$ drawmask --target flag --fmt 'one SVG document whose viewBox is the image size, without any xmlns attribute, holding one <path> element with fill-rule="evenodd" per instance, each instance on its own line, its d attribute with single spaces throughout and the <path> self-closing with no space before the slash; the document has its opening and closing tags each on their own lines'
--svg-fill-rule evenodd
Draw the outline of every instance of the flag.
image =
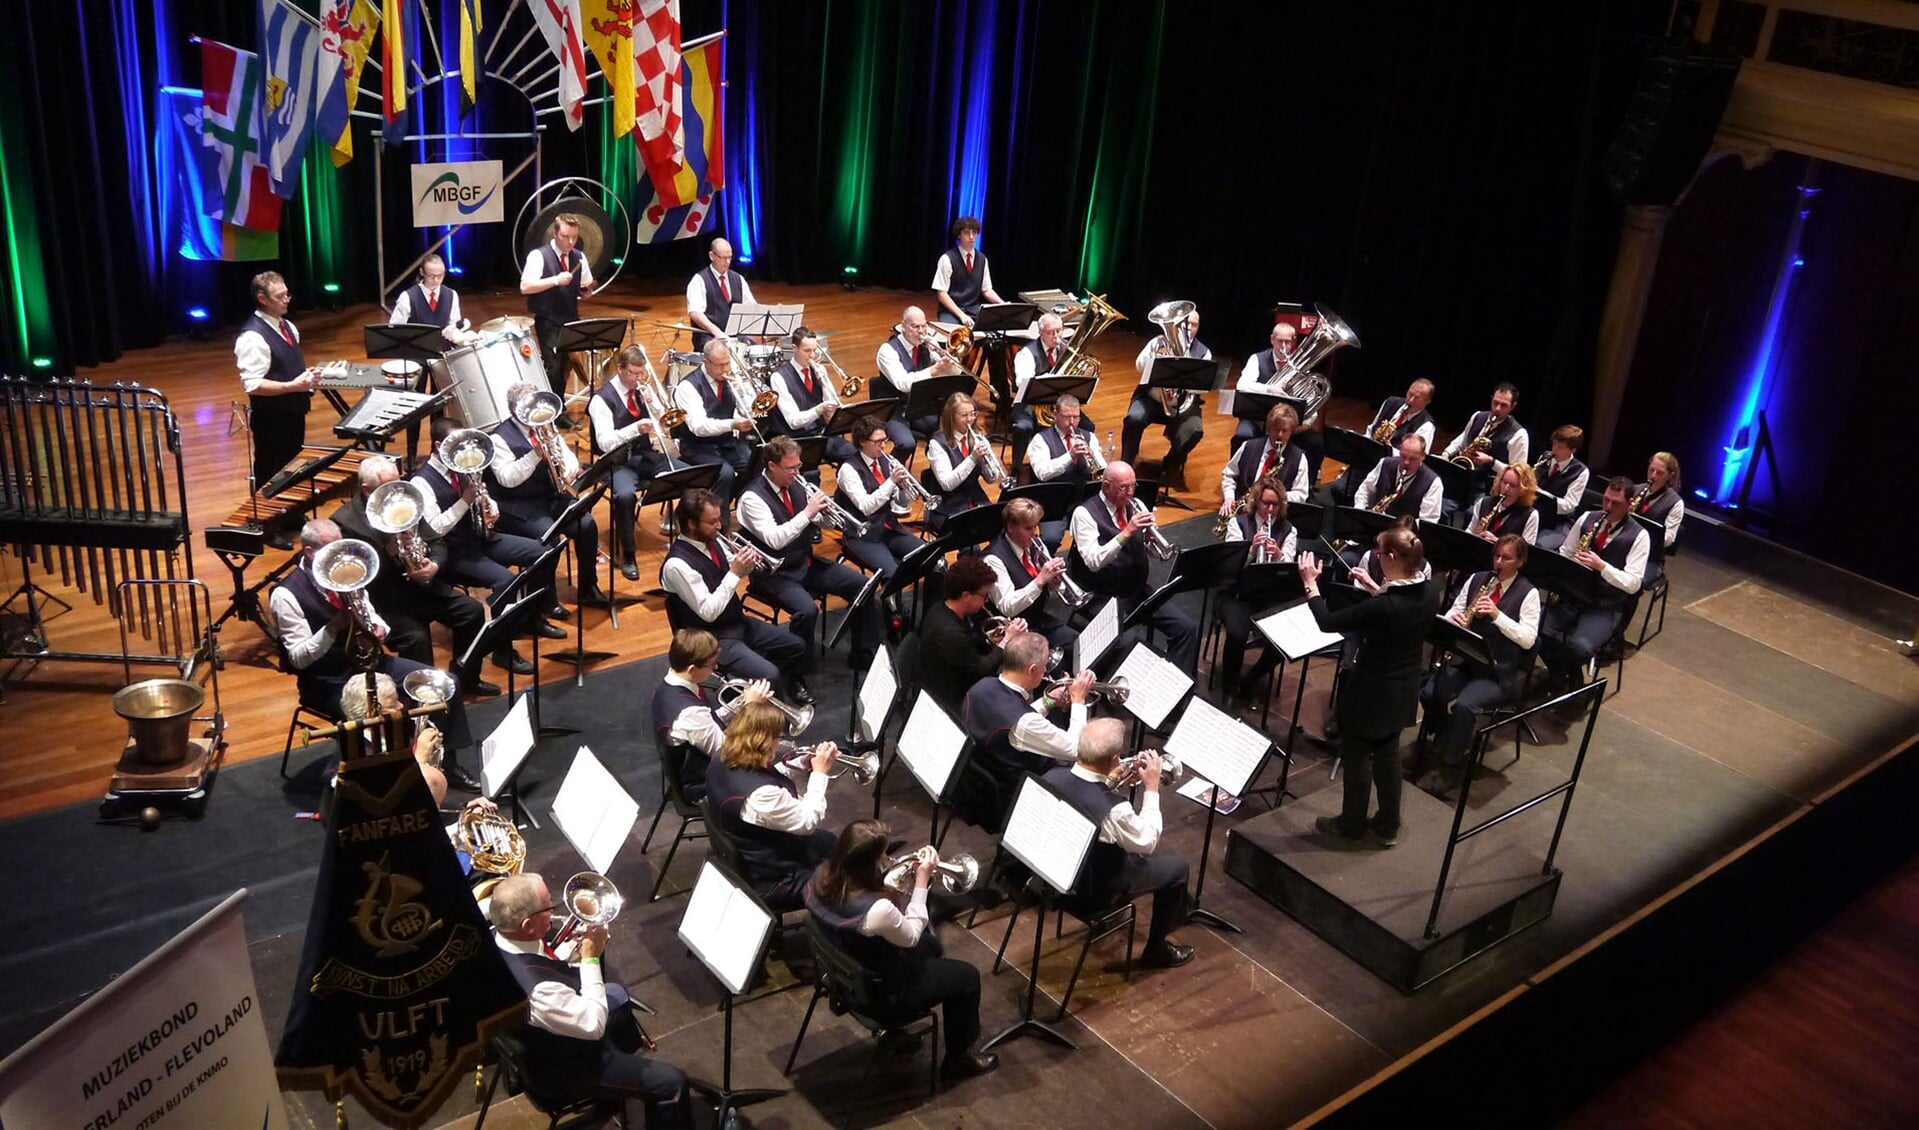
<svg viewBox="0 0 1919 1130">
<path fill-rule="evenodd" d="M 528 0 L 528 6 L 539 28 L 559 63 L 557 99 L 569 129 L 576 131 L 583 125 L 583 106 L 586 85 L 585 64 L 580 32 L 582 26 L 579 0 Z"/>
<path fill-rule="evenodd" d="M 333 165 L 340 167 L 352 159 L 350 111 L 356 103 L 364 64 L 380 22 L 380 10 L 369 0 L 321 0 L 316 131 L 331 148 Z"/>
<path fill-rule="evenodd" d="M 385 45 L 382 58 L 382 110 L 384 119 L 389 127 L 398 123 L 406 108 L 406 51 L 404 23 L 403 19 L 405 0 L 383 0 L 383 22 L 385 29 Z"/>
<path fill-rule="evenodd" d="M 216 260 L 236 261 L 267 260 L 279 258 L 278 230 L 256 231 L 216 219 L 222 191 L 217 154 L 203 143 L 203 92 L 165 86 L 156 105 L 158 164 L 164 172 L 160 186 L 163 230 L 177 235 L 176 250 L 182 258 L 199 261 Z"/>
<path fill-rule="evenodd" d="M 475 46 L 477 34 L 483 30 L 482 15 L 478 0 L 459 0 L 460 16 L 459 61 L 462 91 L 464 96 L 462 114 L 470 114 L 474 107 L 479 76 Z"/>
<path fill-rule="evenodd" d="M 624 137 L 634 128 L 636 75 L 632 47 L 633 30 L 632 19 L 638 0 L 580 0 L 580 10 L 585 20 L 582 29 L 583 40 L 597 58 L 608 86 L 608 101 L 613 111 L 613 137 Z"/>
<path fill-rule="evenodd" d="M 710 227 L 715 192 L 725 184 L 722 137 L 723 103 L 719 69 L 721 36 L 717 35 L 683 49 L 680 79 L 680 111 L 686 138 L 685 160 L 674 178 L 678 204 L 665 197 L 651 177 L 640 182 L 635 241 L 658 243 L 695 236 Z"/>
<path fill-rule="evenodd" d="M 210 40 L 202 40 L 203 105 L 202 144 L 215 155 L 219 193 L 212 201 L 214 218 L 256 230 L 278 231 L 281 199 L 273 193 L 262 158 L 262 68 L 255 54 Z"/>
<path fill-rule="evenodd" d="M 319 31 L 317 23 L 285 0 L 259 0 L 262 58 L 265 64 L 263 121 L 265 129 L 266 163 L 273 191 L 283 198 L 290 198 L 297 189 L 300 171 L 315 120 Z"/>
<path fill-rule="evenodd" d="M 638 17 L 633 28 L 633 51 L 636 73 L 636 138 L 641 158 L 661 200 L 673 205 L 686 203 L 674 178 L 684 160 L 684 140 L 680 110 L 681 34 L 678 0 L 638 0 Z"/>
</svg>

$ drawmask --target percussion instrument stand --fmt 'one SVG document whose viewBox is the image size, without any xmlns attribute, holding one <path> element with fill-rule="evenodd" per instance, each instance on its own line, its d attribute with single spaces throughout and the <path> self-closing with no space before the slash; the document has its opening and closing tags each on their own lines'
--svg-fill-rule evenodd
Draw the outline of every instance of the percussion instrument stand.
<svg viewBox="0 0 1919 1130">
<path fill-rule="evenodd" d="M 603 350 L 620 350 L 630 329 L 630 318 L 594 318 L 565 323 L 558 334 L 556 348 L 562 355 L 583 352 L 589 356 L 585 376 L 586 394 L 590 396 L 595 390 L 593 382 L 599 370 L 599 353 Z"/>
</svg>

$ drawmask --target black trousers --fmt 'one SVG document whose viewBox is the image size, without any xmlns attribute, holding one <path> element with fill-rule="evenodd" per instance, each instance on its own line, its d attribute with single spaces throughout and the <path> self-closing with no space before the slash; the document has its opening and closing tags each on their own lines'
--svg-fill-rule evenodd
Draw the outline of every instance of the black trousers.
<svg viewBox="0 0 1919 1130">
<path fill-rule="evenodd" d="M 1342 812 L 1338 818 L 1342 835 L 1356 838 L 1363 835 L 1369 824 L 1382 835 L 1396 834 L 1400 823 L 1400 801 L 1403 781 L 1399 754 L 1400 736 L 1397 730 L 1384 737 L 1359 737 L 1342 726 L 1339 748 L 1340 767 L 1344 775 Z M 1376 789 L 1378 799 L 1378 810 L 1368 820 L 1369 804 Z"/>
<path fill-rule="evenodd" d="M 917 446 L 939 430 L 939 415 L 937 411 L 932 414 L 909 419 L 906 414 L 908 395 L 883 376 L 875 376 L 869 385 L 869 399 L 895 399 L 899 401 L 892 415 L 885 423 L 886 432 L 895 449 L 895 455 L 904 462 L 909 460 Z"/>
<path fill-rule="evenodd" d="M 895 990 L 888 987 L 900 1011 L 908 1014 L 935 1007 L 941 1009 L 943 1037 L 947 1056 L 957 1055 L 969 1049 L 978 1038 L 980 1030 L 979 1011 L 981 992 L 981 981 L 978 968 L 968 962 L 939 956 L 926 958 L 915 977 Z"/>
<path fill-rule="evenodd" d="M 265 486 L 272 476 L 286 466 L 298 453 L 304 444 L 306 412 L 263 412 L 256 409 L 250 415 L 250 426 L 253 438 L 253 457 L 252 470 L 255 491 Z"/>
<path fill-rule="evenodd" d="M 540 543 L 532 538 L 503 532 L 496 523 L 494 532 L 484 539 L 467 538 L 446 566 L 452 579 L 497 591 L 514 579 L 516 569 L 525 569 L 535 564 L 544 551 Z M 553 589 L 555 566 L 550 566 L 529 583 L 534 588 Z"/>
<path fill-rule="evenodd" d="M 450 630 L 452 654 L 447 666 L 465 688 L 470 688 L 478 667 L 464 672 L 456 668 L 457 662 L 479 633 L 486 620 L 485 609 L 479 601 L 444 585 L 422 585 L 409 582 L 390 598 L 383 594 L 374 601 L 376 609 L 388 623 L 387 647 L 404 658 L 430 666 L 434 664 L 434 648 L 431 636 L 431 624 L 443 624 Z"/>
<path fill-rule="evenodd" d="M 788 615 L 788 631 L 804 646 L 803 662 L 807 670 L 817 667 L 819 605 L 815 602 L 821 594 L 831 594 L 851 603 L 864 586 L 864 578 L 849 566 L 810 557 L 803 567 L 751 574 L 750 591 L 768 600 Z M 876 652 L 884 631 L 880 603 L 872 598 L 857 613 L 851 628 L 850 657 L 854 670 L 863 670 Z"/>
<path fill-rule="evenodd" d="M 1146 386 L 1140 386 L 1135 392 L 1123 422 L 1120 459 L 1129 463 L 1136 462 L 1143 434 L 1149 425 L 1162 424 L 1171 449 L 1162 463 L 1162 470 L 1182 467 L 1189 453 L 1203 438 L 1204 426 L 1201 411 L 1190 411 L 1175 417 L 1167 416 L 1157 392 Z"/>
<path fill-rule="evenodd" d="M 872 538 L 861 539 L 845 538 L 842 543 L 846 554 L 868 569 L 890 579 L 897 570 L 900 559 L 927 543 L 921 539 L 904 531 L 886 531 Z M 868 522 L 879 520 L 882 515 L 876 514 L 868 517 Z"/>
<path fill-rule="evenodd" d="M 1170 855 L 1128 853 L 1116 886 L 1106 887 L 1132 897 L 1151 893 L 1152 899 L 1147 944 L 1148 950 L 1164 944 L 1172 929 L 1181 924 L 1190 913 L 1189 866 L 1183 858 Z M 1086 896 L 1069 896 L 1061 901 L 1068 911 L 1094 913 L 1113 902 L 1110 895 L 1093 894 Z"/>
<path fill-rule="evenodd" d="M 719 671 L 729 677 L 769 681 L 777 693 L 790 688 L 790 675 L 798 671 L 805 655 L 805 648 L 793 634 L 758 619 L 748 617 L 740 624 L 724 628 L 708 628 L 720 639 Z"/>
<path fill-rule="evenodd" d="M 564 324 L 544 317 L 536 317 L 535 330 L 539 343 L 543 365 L 552 391 L 564 399 L 566 394 L 567 378 L 565 366 L 566 356 L 556 347 Z"/>
<path fill-rule="evenodd" d="M 501 514 L 496 526 L 497 531 L 537 542 L 554 520 L 562 514 L 569 504 L 569 496 L 555 494 L 543 499 L 503 499 L 499 501 Z M 596 518 L 587 510 L 565 532 L 573 542 L 577 585 L 580 592 L 587 593 L 596 589 L 595 567 L 600 545 L 600 535 Z"/>
<path fill-rule="evenodd" d="M 1422 688 L 1422 701 L 1426 706 L 1427 727 L 1437 733 L 1433 748 L 1442 767 L 1453 769 L 1462 764 L 1481 716 L 1512 700 L 1516 687 L 1503 687 L 1491 670 L 1479 664 L 1455 661 L 1447 664 Z"/>
<path fill-rule="evenodd" d="M 712 489 L 721 498 L 730 502 L 736 500 L 749 481 L 747 475 L 752 459 L 752 449 L 746 441 L 721 437 L 712 439 L 700 439 L 681 441 L 682 462 L 692 465 L 719 465 L 720 471 Z"/>
</svg>

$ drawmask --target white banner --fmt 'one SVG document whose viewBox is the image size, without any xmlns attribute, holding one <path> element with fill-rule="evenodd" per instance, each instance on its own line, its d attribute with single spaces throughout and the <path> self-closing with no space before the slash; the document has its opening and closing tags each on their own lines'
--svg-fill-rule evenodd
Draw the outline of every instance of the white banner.
<svg viewBox="0 0 1919 1130">
<path fill-rule="evenodd" d="M 415 227 L 426 227 L 500 222 L 504 219 L 502 161 L 483 161 L 415 164 L 411 169 Z"/>
<path fill-rule="evenodd" d="M 288 1124 L 266 1036 L 238 906 L 246 896 L 244 888 L 70 1012 L 0 1064 L 0 1125 L 49 1130 L 139 1130 L 220 1127 L 285 1130 Z"/>
</svg>

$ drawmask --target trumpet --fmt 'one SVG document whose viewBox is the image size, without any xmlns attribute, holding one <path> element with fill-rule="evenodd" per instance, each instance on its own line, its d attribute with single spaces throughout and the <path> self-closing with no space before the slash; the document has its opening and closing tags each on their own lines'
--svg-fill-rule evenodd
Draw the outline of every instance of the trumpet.
<svg viewBox="0 0 1919 1130">
<path fill-rule="evenodd" d="M 1183 776 L 1183 765 L 1177 756 L 1159 751 L 1148 750 L 1122 759 L 1114 769 L 1103 779 L 1108 788 L 1118 789 L 1132 786 L 1142 780 L 1145 764 L 1147 754 L 1158 752 L 1160 757 L 1161 773 L 1161 784 L 1176 784 Z"/>
<path fill-rule="evenodd" d="M 958 895 L 970 893 L 978 883 L 980 876 L 980 867 L 976 858 L 968 853 L 958 853 L 950 859 L 938 859 L 934 866 L 936 881 L 944 893 Z M 890 863 L 883 874 L 882 883 L 887 889 L 909 894 L 915 886 L 915 873 L 923 856 L 936 851 L 930 845 Z"/>
<path fill-rule="evenodd" d="M 1057 594 L 1063 603 L 1074 609 L 1082 608 L 1093 596 L 1063 571 L 1060 576 Z M 1026 551 L 1037 569 L 1042 569 L 1056 557 L 1044 544 L 1044 539 L 1036 535 Z"/>
<path fill-rule="evenodd" d="M 869 524 L 855 516 L 828 495 L 826 507 L 813 519 L 816 524 L 830 527 L 839 530 L 845 535 L 856 538 L 865 536 L 869 530 Z M 823 495 L 823 491 L 802 475 L 799 480 L 808 498 Z"/>
<path fill-rule="evenodd" d="M 922 502 L 928 511 L 936 509 L 942 501 L 941 496 L 932 493 L 914 476 L 909 473 L 900 474 L 905 468 L 889 454 L 884 456 L 887 462 L 889 474 L 896 478 L 902 485 L 899 492 L 909 504 L 915 500 Z"/>
<path fill-rule="evenodd" d="M 838 375 L 840 381 L 838 392 L 841 397 L 852 397 L 860 395 L 863 389 L 865 378 L 848 375 L 844 369 L 838 365 L 831 355 L 824 341 L 819 341 L 817 345 L 817 357 Z"/>
<path fill-rule="evenodd" d="M 474 533 L 483 539 L 490 531 L 498 516 L 497 508 L 485 488 L 484 473 L 497 455 L 491 436 L 477 429 L 465 428 L 450 433 L 441 442 L 435 453 L 450 471 L 468 477 L 476 494 L 472 504 Z"/>
<path fill-rule="evenodd" d="M 834 763 L 842 768 L 828 775 L 830 779 L 836 779 L 850 772 L 855 783 L 862 786 L 870 784 L 880 773 L 880 754 L 875 750 L 870 750 L 862 754 L 835 752 Z M 783 761 L 786 765 L 799 769 L 806 769 L 821 743 L 802 746 L 792 746 L 784 751 Z"/>
<path fill-rule="evenodd" d="M 1004 469 L 987 438 L 974 427 L 967 432 L 969 443 L 977 449 L 981 477 L 986 483 L 999 483 L 1004 477 Z"/>
<path fill-rule="evenodd" d="M 736 535 L 728 535 L 723 532 L 715 535 L 713 541 L 730 568 L 732 561 L 743 554 L 749 555 L 752 571 L 772 571 L 777 563 L 766 554 Z"/>
<path fill-rule="evenodd" d="M 368 522 L 375 530 L 392 538 L 395 553 L 410 571 L 423 567 L 430 559 L 429 549 L 417 529 L 424 507 L 424 491 L 410 480 L 398 479 L 379 486 L 367 500 L 365 510 Z"/>
<path fill-rule="evenodd" d="M 562 414 L 564 403 L 559 396 L 548 390 L 529 390 L 514 398 L 510 405 L 511 415 L 526 431 L 540 453 L 557 488 L 570 496 L 573 492 L 571 482 L 577 471 L 577 466 L 570 472 L 566 464 L 565 445 L 554 422 Z"/>
<path fill-rule="evenodd" d="M 766 699 L 787 717 L 787 735 L 796 735 L 810 728 L 816 710 L 811 706 L 792 706 L 774 697 Z M 715 696 L 720 710 L 726 710 L 735 704 L 749 684 L 749 680 L 725 678 L 720 680 L 720 686 Z"/>
<path fill-rule="evenodd" d="M 1013 617 L 988 613 L 985 620 L 985 637 L 989 644 L 995 647 L 1003 646 L 1006 637 Z"/>
<path fill-rule="evenodd" d="M 1089 687 L 1088 694 L 1089 703 L 1095 700 L 1104 700 L 1108 705 L 1115 706 L 1124 705 L 1130 694 L 1130 685 L 1123 675 L 1116 675 L 1110 682 L 1095 682 Z M 1047 687 L 1046 694 L 1056 700 L 1063 696 L 1074 680 L 1060 678 Z"/>
<path fill-rule="evenodd" d="M 1145 528 L 1146 547 L 1153 556 L 1163 561 L 1172 561 L 1178 554 L 1178 548 L 1170 543 L 1156 525 Z M 1136 497 L 1129 500 L 1128 518 L 1148 512 L 1144 504 Z"/>
<path fill-rule="evenodd" d="M 349 662 L 356 670 L 370 670 L 378 659 L 379 643 L 374 631 L 374 613 L 366 589 L 378 575 L 380 563 L 377 551 L 364 540 L 341 538 L 318 548 L 311 561 L 311 576 L 321 589 L 339 595 L 352 620 L 346 646 Z"/>
</svg>

